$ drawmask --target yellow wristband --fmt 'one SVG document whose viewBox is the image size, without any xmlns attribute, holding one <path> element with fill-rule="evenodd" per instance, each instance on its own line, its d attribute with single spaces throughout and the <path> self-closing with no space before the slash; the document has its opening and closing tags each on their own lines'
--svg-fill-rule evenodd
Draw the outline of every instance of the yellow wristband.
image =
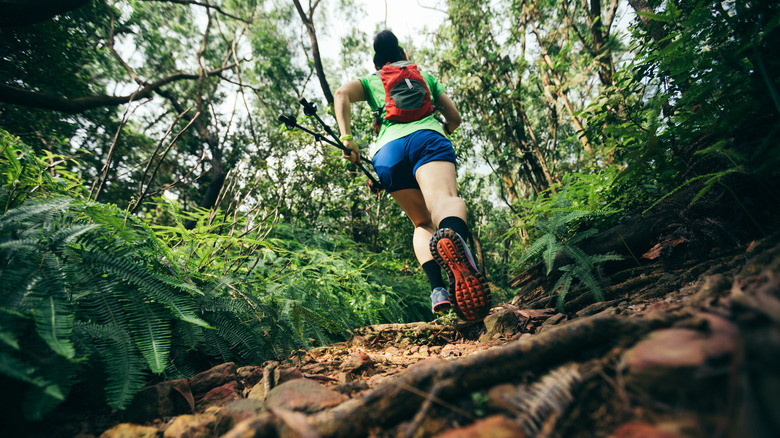
<svg viewBox="0 0 780 438">
<path fill-rule="evenodd" d="M 353 135 L 344 135 L 340 137 L 340 141 L 345 142 L 343 141 L 353 140 Z"/>
</svg>

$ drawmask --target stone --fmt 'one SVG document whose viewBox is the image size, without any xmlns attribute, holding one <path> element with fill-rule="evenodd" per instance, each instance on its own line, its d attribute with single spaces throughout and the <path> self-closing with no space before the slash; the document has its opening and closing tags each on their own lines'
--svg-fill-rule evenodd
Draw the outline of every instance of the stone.
<svg viewBox="0 0 780 438">
<path fill-rule="evenodd" d="M 177 415 L 194 412 L 195 402 L 186 378 L 163 382 L 143 389 L 136 394 L 126 412 L 126 418 L 130 421 L 136 423 L 143 423 L 159 417 Z"/>
<path fill-rule="evenodd" d="M 116 426 L 115 426 L 101 434 L 99 438 L 157 438 L 159 430 L 155 427 L 144 426 L 130 423 L 122 423 Z"/>
<path fill-rule="evenodd" d="M 340 393 L 327 388 L 313 381 L 306 379 L 298 379 L 286 382 L 274 388 L 267 394 L 266 401 L 266 405 L 270 408 L 277 408 L 310 413 L 316 412 L 329 407 L 335 406 L 343 402 L 347 397 Z"/>
<path fill-rule="evenodd" d="M 236 374 L 237 378 L 243 381 L 245 386 L 251 386 L 255 384 L 262 379 L 263 375 L 263 368 L 258 366 L 245 366 L 237 369 Z"/>
<path fill-rule="evenodd" d="M 265 412 L 246 419 L 237 424 L 229 431 L 221 436 L 221 438 L 249 438 L 260 437 L 277 436 L 275 425 L 275 416 L 269 412 Z"/>
<path fill-rule="evenodd" d="M 502 309 L 486 317 L 484 321 L 486 332 L 478 338 L 480 342 L 487 342 L 493 339 L 497 339 L 504 335 L 511 335 L 516 331 L 520 321 L 517 315 L 514 311 L 507 309 Z"/>
<path fill-rule="evenodd" d="M 214 367 L 208 370 L 193 376 L 188 383 L 193 394 L 202 394 L 211 390 L 216 387 L 223 385 L 229 381 L 236 379 L 236 366 L 234 362 L 229 362 Z"/>
<path fill-rule="evenodd" d="M 462 356 L 462 352 L 458 349 L 458 347 L 453 344 L 448 344 L 444 346 L 443 347 L 440 353 L 440 356 L 445 358 L 452 357 L 457 357 Z"/>
<path fill-rule="evenodd" d="M 238 381 L 231 381 L 221 386 L 214 388 L 203 396 L 198 402 L 198 406 L 200 409 L 204 409 L 210 406 L 227 404 L 229 402 L 240 398 L 238 385 Z"/>
<path fill-rule="evenodd" d="M 276 378 L 276 383 L 277 385 L 291 380 L 303 378 L 303 374 L 300 368 L 291 366 L 286 366 L 284 367 L 280 367 L 275 370 Z"/>
<path fill-rule="evenodd" d="M 217 419 L 215 415 L 211 414 L 198 414 L 194 415 L 181 415 L 175 418 L 171 425 L 166 428 L 163 434 L 163 438 L 209 438 L 213 436 Z"/>
<path fill-rule="evenodd" d="M 241 399 L 230 402 L 223 407 L 218 408 L 215 413 L 217 419 L 215 431 L 215 436 L 220 435 L 225 433 L 239 423 L 249 418 L 251 418 L 261 413 L 265 408 L 265 404 L 262 400 L 248 399 Z"/>
<path fill-rule="evenodd" d="M 478 420 L 468 426 L 449 430 L 436 436 L 438 438 L 522 438 L 526 436 L 520 425 L 516 422 L 502 415 L 496 415 Z"/>
<path fill-rule="evenodd" d="M 738 344 L 738 328 L 732 322 L 713 314 L 699 314 L 698 316 L 707 322 L 707 332 L 686 328 L 673 328 L 656 330 L 623 354 L 623 362 L 628 372 L 626 381 L 640 386 L 644 388 L 662 392 L 674 392 L 698 384 L 697 371 L 712 361 L 718 361 L 734 353 Z"/>
<path fill-rule="evenodd" d="M 258 383 L 253 386 L 246 397 L 247 398 L 257 400 L 264 401 L 266 396 L 265 385 L 265 381 L 261 379 Z"/>
<path fill-rule="evenodd" d="M 354 372 L 364 370 L 372 365 L 373 365 L 373 361 L 369 355 L 364 352 L 358 351 L 353 353 L 346 359 L 342 365 L 342 370 Z"/>
</svg>

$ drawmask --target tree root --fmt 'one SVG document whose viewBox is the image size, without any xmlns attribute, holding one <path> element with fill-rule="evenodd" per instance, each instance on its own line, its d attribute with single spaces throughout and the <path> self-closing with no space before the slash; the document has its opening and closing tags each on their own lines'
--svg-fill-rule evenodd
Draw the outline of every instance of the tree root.
<svg viewBox="0 0 780 438">
<path fill-rule="evenodd" d="M 431 395 L 438 399 L 448 399 L 502 382 L 510 381 L 529 369 L 549 367 L 565 360 L 570 361 L 574 355 L 594 348 L 611 346 L 622 337 L 615 334 L 635 337 L 651 328 L 647 321 L 598 315 L 556 327 L 530 339 L 515 342 L 500 349 L 490 350 L 458 360 L 433 363 L 410 370 L 397 378 L 379 386 L 361 399 L 354 399 L 337 407 L 310 417 L 309 422 L 324 437 L 348 437 L 365 436 L 370 427 L 386 428 L 412 416 L 426 399 L 429 406 L 434 397 L 420 397 L 407 388 L 412 387 Z"/>
</svg>

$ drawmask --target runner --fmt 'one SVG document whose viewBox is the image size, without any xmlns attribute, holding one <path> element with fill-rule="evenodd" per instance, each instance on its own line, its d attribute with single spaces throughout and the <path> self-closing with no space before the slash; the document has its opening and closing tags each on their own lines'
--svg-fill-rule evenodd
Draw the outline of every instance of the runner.
<svg viewBox="0 0 780 438">
<path fill-rule="evenodd" d="M 413 245 L 416 256 L 431 284 L 432 312 L 447 311 L 452 305 L 460 317 L 469 320 L 482 319 L 490 308 L 490 293 L 483 275 L 479 272 L 466 242 L 470 234 L 466 221 L 467 213 L 465 202 L 458 196 L 456 184 L 456 158 L 449 136 L 461 123 L 460 114 L 437 80 L 427 72 L 421 73 L 434 105 L 439 108 L 447 123 L 440 124 L 432 114 L 413 121 L 399 122 L 383 118 L 391 107 L 386 105 L 386 91 L 381 71 L 384 66 L 416 69 L 408 60 L 395 35 L 387 29 L 378 33 L 374 40 L 375 54 L 373 60 L 377 72 L 342 85 L 335 94 L 335 113 L 344 146 L 352 150 L 351 154 L 344 153 L 344 158 L 354 163 L 361 160 L 360 151 L 352 136 L 350 103 L 364 100 L 377 115 L 378 135 L 370 153 L 373 157 L 373 165 L 382 184 L 414 224 Z M 454 303 L 443 281 L 440 266 L 447 274 L 450 291 L 454 290 Z M 407 79 L 404 86 L 411 90 L 413 84 Z"/>
</svg>

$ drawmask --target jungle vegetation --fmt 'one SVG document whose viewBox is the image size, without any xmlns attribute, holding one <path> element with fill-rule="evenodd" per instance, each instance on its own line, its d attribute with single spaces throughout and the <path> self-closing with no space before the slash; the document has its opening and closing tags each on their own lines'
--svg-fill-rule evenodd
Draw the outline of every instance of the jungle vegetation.
<svg viewBox="0 0 780 438">
<path fill-rule="evenodd" d="M 373 37 L 353 25 L 341 33 L 338 58 L 326 58 L 320 40 L 361 11 L 351 0 L 283 1 L 243 0 L 89 0 L 4 9 L 0 40 L 0 380 L 25 393 L 23 411 L 26 418 L 39 419 L 74 394 L 122 410 L 146 383 L 189 375 L 224 361 L 258 364 L 299 349 L 343 339 L 351 328 L 377 323 L 431 320 L 425 282 L 410 249 L 411 224 L 387 197 L 371 195 L 362 176 L 332 148 L 299 131 L 287 131 L 277 120 L 278 114 L 300 114 L 299 98 L 318 103 L 320 115 L 331 123 L 332 87 L 363 74 Z M 467 201 L 477 254 L 500 301 L 512 299 L 511 278 L 540 259 L 550 274 L 556 254 L 574 256 L 549 294 L 561 304 L 567 290 L 579 282 L 599 296 L 598 267 L 618 257 L 587 252 L 579 243 L 618 223 L 641 218 L 670 198 L 684 196 L 684 205 L 710 205 L 729 215 L 698 217 L 701 227 L 678 225 L 675 231 L 690 240 L 737 245 L 768 233 L 777 225 L 780 154 L 780 4 L 774 1 L 592 0 L 446 0 L 436 6 L 448 16 L 441 26 L 427 31 L 425 47 L 402 41 L 411 58 L 440 77 L 466 121 L 455 137 L 462 197 Z M 363 146 L 372 140 L 370 112 L 356 108 L 354 133 Z"/>
</svg>

